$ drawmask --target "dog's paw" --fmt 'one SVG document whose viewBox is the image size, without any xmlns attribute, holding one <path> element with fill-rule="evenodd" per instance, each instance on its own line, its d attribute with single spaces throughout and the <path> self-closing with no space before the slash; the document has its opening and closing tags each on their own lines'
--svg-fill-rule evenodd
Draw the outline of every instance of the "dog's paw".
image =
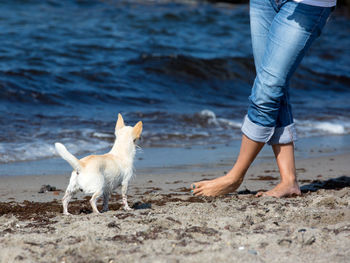
<svg viewBox="0 0 350 263">
<path fill-rule="evenodd" d="M 133 209 L 128 206 L 125 206 L 122 208 L 126 211 L 132 211 L 135 209 Z"/>
<path fill-rule="evenodd" d="M 63 215 L 68 216 L 72 216 L 72 214 L 68 212 L 64 213 L 63 214 Z"/>
</svg>

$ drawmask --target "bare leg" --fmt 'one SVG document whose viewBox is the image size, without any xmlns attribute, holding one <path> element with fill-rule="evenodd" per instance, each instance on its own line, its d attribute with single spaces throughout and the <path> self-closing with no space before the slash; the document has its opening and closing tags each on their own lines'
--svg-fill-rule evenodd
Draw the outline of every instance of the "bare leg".
<svg viewBox="0 0 350 263">
<path fill-rule="evenodd" d="M 124 206 L 124 210 L 129 211 L 127 210 L 132 210 L 128 205 L 127 199 L 127 195 L 128 183 L 123 183 L 122 186 L 122 201 Z"/>
<path fill-rule="evenodd" d="M 101 196 L 102 192 L 103 191 L 97 191 L 99 192 L 95 192 L 92 196 L 90 200 L 90 204 L 92 207 L 94 213 L 100 214 L 100 213 L 97 208 L 96 203 L 98 198 Z"/>
<path fill-rule="evenodd" d="M 240 186 L 247 171 L 249 167 L 265 144 L 263 143 L 254 141 L 243 135 L 241 145 L 240 152 L 237 160 L 235 164 L 231 170 L 224 176 L 211 180 L 207 181 L 203 181 L 194 183 L 191 187 L 193 190 L 194 195 L 201 196 L 217 196 L 229 193 L 234 191 Z"/>
<path fill-rule="evenodd" d="M 102 212 L 107 212 L 109 210 L 108 205 L 110 194 L 108 191 L 105 191 L 103 194 L 103 208 Z"/>
<path fill-rule="evenodd" d="M 281 181 L 276 187 L 269 191 L 265 192 L 259 192 L 256 196 L 273 196 L 278 198 L 283 197 L 295 195 L 300 195 L 301 193 L 299 186 L 296 179 L 296 174 L 294 152 L 294 146 L 293 142 L 288 144 L 280 144 L 272 146 L 280 172 Z"/>
</svg>

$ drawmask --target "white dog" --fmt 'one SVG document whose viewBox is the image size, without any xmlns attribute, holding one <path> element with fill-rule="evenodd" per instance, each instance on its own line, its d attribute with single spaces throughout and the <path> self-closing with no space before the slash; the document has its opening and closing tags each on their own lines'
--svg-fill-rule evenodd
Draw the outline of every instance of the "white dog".
<svg viewBox="0 0 350 263">
<path fill-rule="evenodd" d="M 125 210 L 131 210 L 127 202 L 127 193 L 128 183 L 133 174 L 133 161 L 135 154 L 135 141 L 140 138 L 142 130 L 142 123 L 140 120 L 134 127 L 126 126 L 122 117 L 119 113 L 115 129 L 115 133 L 116 139 L 110 152 L 103 155 L 90 155 L 79 160 L 68 151 L 62 143 L 55 143 L 56 149 L 60 156 L 70 164 L 73 168 L 69 184 L 62 200 L 63 204 L 63 213 L 68 216 L 68 204 L 73 195 L 81 189 L 84 193 L 92 194 L 90 201 L 94 214 L 99 212 L 95 204 L 98 198 L 103 194 L 103 211 L 108 211 L 108 206 L 109 196 L 116 187 L 122 185 L 122 198 Z"/>
</svg>

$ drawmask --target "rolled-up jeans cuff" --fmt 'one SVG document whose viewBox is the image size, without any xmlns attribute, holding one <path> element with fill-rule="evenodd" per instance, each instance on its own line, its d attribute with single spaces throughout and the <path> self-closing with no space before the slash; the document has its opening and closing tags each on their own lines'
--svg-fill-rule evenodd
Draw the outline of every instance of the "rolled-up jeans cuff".
<svg viewBox="0 0 350 263">
<path fill-rule="evenodd" d="M 272 137 L 274 133 L 275 129 L 275 127 L 267 127 L 261 126 L 252 122 L 248 117 L 249 116 L 245 115 L 241 130 L 243 133 L 245 135 L 250 139 L 254 141 L 259 142 L 267 143 Z"/>
<path fill-rule="evenodd" d="M 241 129 L 244 135 L 245 135 L 250 139 L 254 141 L 266 143 L 270 145 L 281 144 L 287 144 L 297 140 L 297 135 L 295 125 L 294 123 L 284 127 L 267 127 L 261 126 L 252 122 L 246 114 L 244 119 L 243 124 Z"/>
<path fill-rule="evenodd" d="M 267 143 L 267 144 L 271 145 L 280 144 L 287 144 L 293 142 L 297 140 L 297 134 L 294 122 L 289 125 L 284 127 L 276 127 L 273 135 Z"/>
</svg>

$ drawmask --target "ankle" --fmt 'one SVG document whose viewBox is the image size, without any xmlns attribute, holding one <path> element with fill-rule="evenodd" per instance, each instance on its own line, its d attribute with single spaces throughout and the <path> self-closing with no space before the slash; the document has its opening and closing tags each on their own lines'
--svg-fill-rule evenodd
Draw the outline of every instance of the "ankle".
<svg viewBox="0 0 350 263">
<path fill-rule="evenodd" d="M 290 176 L 292 177 L 282 178 L 281 179 L 280 183 L 284 185 L 297 186 L 298 186 L 298 184 L 297 180 L 295 176 Z"/>
<path fill-rule="evenodd" d="M 247 170 L 245 170 L 239 167 L 237 167 L 237 163 L 226 175 L 231 180 L 235 182 L 238 181 L 243 181 L 245 175 Z"/>
<path fill-rule="evenodd" d="M 233 173 L 229 173 L 225 175 L 226 178 L 228 183 L 232 186 L 236 186 L 241 184 L 243 182 L 244 176 L 235 174 Z"/>
</svg>

